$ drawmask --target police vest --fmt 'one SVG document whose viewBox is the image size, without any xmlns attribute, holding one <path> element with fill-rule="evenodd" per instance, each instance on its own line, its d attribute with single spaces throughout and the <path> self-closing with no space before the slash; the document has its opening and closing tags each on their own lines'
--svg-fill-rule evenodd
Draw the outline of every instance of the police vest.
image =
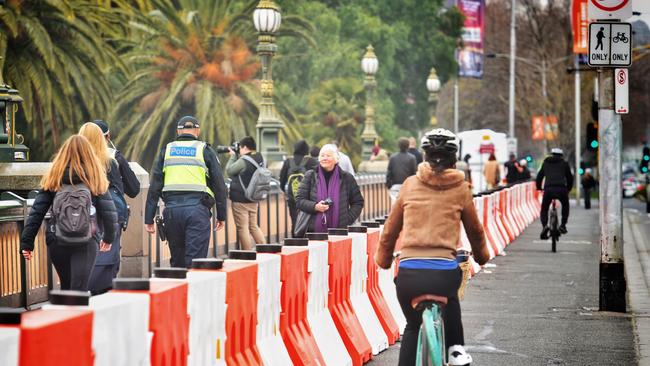
<svg viewBox="0 0 650 366">
<path fill-rule="evenodd" d="M 206 143 L 201 141 L 175 141 L 167 144 L 165 152 L 163 168 L 164 178 L 164 183 L 163 192 L 177 191 L 196 192 L 204 192 L 214 197 L 213 193 L 207 185 L 207 169 L 203 154 Z"/>
</svg>

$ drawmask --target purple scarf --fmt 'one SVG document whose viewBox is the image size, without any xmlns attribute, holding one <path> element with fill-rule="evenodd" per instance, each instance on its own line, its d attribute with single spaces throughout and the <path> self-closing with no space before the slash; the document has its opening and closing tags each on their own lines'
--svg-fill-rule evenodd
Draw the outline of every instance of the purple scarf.
<svg viewBox="0 0 650 366">
<path fill-rule="evenodd" d="M 315 223 L 314 227 L 316 232 L 327 232 L 327 228 L 337 228 L 339 224 L 339 209 L 340 187 L 340 176 L 338 163 L 334 168 L 328 184 L 322 167 L 318 166 L 317 191 L 317 203 L 329 198 L 334 202 L 325 213 L 318 213 L 315 218 Z"/>
</svg>

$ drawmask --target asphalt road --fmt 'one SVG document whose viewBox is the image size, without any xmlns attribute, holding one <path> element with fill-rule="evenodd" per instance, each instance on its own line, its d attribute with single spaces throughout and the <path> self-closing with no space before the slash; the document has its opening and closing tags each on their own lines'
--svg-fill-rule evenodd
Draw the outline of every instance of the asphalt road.
<svg viewBox="0 0 650 366">
<path fill-rule="evenodd" d="M 540 223 L 534 223 L 506 249 L 507 255 L 498 257 L 491 261 L 497 267 L 487 268 L 471 280 L 462 304 L 466 346 L 474 360 L 474 365 L 636 365 L 633 335 L 630 314 L 598 313 L 598 273 L 599 269 L 598 216 L 597 201 L 591 210 L 573 206 L 568 227 L 569 233 L 560 239 L 557 253 L 550 252 L 550 243 L 539 240 Z M 397 365 L 399 343 L 372 359 L 368 366 Z M 635 204 L 630 200 L 625 200 L 625 207 Z"/>
</svg>

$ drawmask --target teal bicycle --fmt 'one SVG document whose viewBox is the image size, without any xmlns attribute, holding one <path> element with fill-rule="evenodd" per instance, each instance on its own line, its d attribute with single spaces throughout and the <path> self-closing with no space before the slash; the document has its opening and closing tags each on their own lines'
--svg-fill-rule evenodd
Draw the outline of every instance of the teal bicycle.
<svg viewBox="0 0 650 366">
<path fill-rule="evenodd" d="M 416 366 L 443 366 L 447 365 L 444 335 L 444 324 L 442 316 L 442 309 L 447 303 L 447 297 L 430 294 L 426 294 L 414 298 L 411 302 L 411 306 L 417 311 L 422 311 L 422 323 L 418 338 L 418 349 L 416 359 Z"/>
</svg>

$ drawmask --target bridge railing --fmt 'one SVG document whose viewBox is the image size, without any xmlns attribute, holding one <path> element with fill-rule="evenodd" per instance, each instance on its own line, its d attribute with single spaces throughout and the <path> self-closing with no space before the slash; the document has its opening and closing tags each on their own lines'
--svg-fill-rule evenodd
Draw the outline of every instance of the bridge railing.
<svg viewBox="0 0 650 366">
<path fill-rule="evenodd" d="M 34 199 L 25 199 L 10 192 L 4 192 L 0 198 L 0 306 L 25 307 L 45 301 L 50 290 L 59 286 L 59 281 L 52 266 L 47 250 L 44 225 L 40 229 L 35 241 L 34 258 L 26 262 L 20 254 L 20 235 Z M 278 186 L 274 186 L 268 198 L 260 203 L 258 224 L 264 233 L 268 243 L 279 243 L 290 234 L 291 222 L 284 194 Z M 386 214 L 390 209 L 390 199 L 385 184 L 385 174 L 358 174 L 356 178 L 365 200 L 365 205 L 360 218 L 361 221 Z M 238 239 L 229 199 L 225 229 L 217 231 L 212 228 L 208 255 L 214 257 L 225 257 L 231 249 L 238 249 Z M 168 266 L 170 257 L 169 247 L 155 235 L 148 235 L 148 265 L 150 278 L 153 267 Z"/>
</svg>

